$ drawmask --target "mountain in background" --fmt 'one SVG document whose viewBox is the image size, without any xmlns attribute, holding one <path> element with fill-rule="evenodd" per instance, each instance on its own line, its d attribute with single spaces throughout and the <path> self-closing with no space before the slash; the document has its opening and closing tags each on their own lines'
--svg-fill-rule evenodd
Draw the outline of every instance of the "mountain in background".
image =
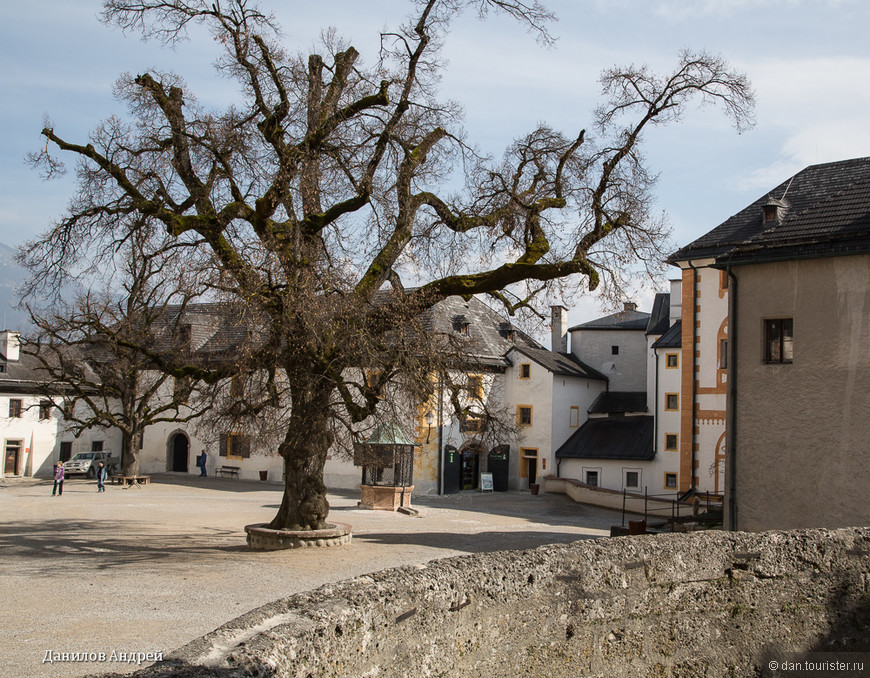
<svg viewBox="0 0 870 678">
<path fill-rule="evenodd" d="M 29 328 L 29 316 L 26 310 L 15 307 L 18 302 L 17 288 L 23 283 L 27 275 L 26 270 L 15 262 L 17 250 L 4 244 L 0 243 L 0 330 L 5 329 L 24 331 Z"/>
</svg>

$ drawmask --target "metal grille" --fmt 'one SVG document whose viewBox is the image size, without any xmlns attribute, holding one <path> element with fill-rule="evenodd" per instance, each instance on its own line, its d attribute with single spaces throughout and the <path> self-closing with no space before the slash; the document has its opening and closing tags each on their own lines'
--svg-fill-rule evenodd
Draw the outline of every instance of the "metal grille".
<svg viewBox="0 0 870 678">
<path fill-rule="evenodd" d="M 413 446 L 396 445 L 398 446 L 380 446 L 377 456 L 380 461 L 376 465 L 366 464 L 362 466 L 362 484 L 379 486 L 402 487 L 413 485 Z M 387 453 L 388 449 L 392 454 Z"/>
</svg>

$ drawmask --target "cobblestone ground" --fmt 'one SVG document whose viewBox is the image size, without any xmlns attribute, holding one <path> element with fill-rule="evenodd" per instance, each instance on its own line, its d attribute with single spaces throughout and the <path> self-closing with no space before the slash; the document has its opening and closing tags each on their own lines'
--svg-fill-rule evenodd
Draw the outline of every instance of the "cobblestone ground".
<svg viewBox="0 0 870 678">
<path fill-rule="evenodd" d="M 281 486 L 273 483 L 165 474 L 143 489 L 111 486 L 98 495 L 94 481 L 67 480 L 62 497 L 51 497 L 51 482 L 14 478 L 0 481 L 0 627 L 4 630 L 0 656 L 0 676 L 79 676 L 91 673 L 132 670 L 138 667 L 116 663 L 42 663 L 46 653 L 167 653 L 250 609 L 293 593 L 390 567 L 425 563 L 433 559 L 476 552 L 530 548 L 544 544 L 605 536 L 622 518 L 618 512 L 576 504 L 561 494 L 532 496 L 528 492 L 479 493 L 413 498 L 420 517 L 358 509 L 356 493 L 330 494 L 331 518 L 353 525 L 354 535 L 351 545 L 326 549 L 261 552 L 247 551 L 243 526 L 271 519 L 280 504 Z"/>
</svg>

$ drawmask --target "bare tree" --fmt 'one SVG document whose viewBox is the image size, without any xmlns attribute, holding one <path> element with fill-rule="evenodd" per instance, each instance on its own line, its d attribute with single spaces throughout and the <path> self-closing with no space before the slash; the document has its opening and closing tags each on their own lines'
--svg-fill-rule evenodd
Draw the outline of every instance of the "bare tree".
<svg viewBox="0 0 870 678">
<path fill-rule="evenodd" d="M 39 361 L 44 376 L 43 393 L 63 412 L 65 423 L 76 435 L 93 427 L 114 428 L 122 431 L 124 443 L 122 471 L 126 475 L 138 475 L 141 436 L 146 426 L 169 421 L 182 422 L 196 419 L 209 409 L 209 404 L 194 393 L 200 370 L 183 364 L 170 375 L 170 368 L 180 363 L 190 363 L 183 311 L 193 293 L 186 276 L 174 268 L 173 243 L 153 234 L 149 228 L 140 224 L 114 254 L 112 268 L 120 276 L 106 276 L 102 290 L 93 289 L 49 313 L 28 307 L 36 332 L 25 342 L 24 349 Z"/>
<path fill-rule="evenodd" d="M 291 405 L 279 451 L 285 461 L 285 494 L 273 528 L 322 528 L 328 512 L 322 469 L 338 422 L 350 427 L 376 414 L 388 381 L 424 385 L 432 364 L 414 357 L 439 346 L 416 321 L 424 311 L 450 295 L 492 295 L 512 313 L 534 307 L 552 285 L 569 277 L 593 290 L 602 282 L 616 290 L 636 262 L 658 263 L 665 229 L 649 212 L 653 179 L 638 149 L 646 126 L 677 119 L 692 98 L 720 105 L 740 128 L 750 122 L 753 100 L 747 80 L 710 55 L 683 53 L 674 72 L 660 77 L 641 67 L 607 71 L 602 80 L 606 100 L 595 118 L 595 134 L 578 131 L 568 137 L 543 125 L 511 145 L 501 162 L 478 155 L 465 140 L 458 108 L 437 99 L 438 51 L 452 21 L 465 8 L 507 12 L 546 41 L 550 14 L 540 5 L 519 0 L 416 0 L 414 20 L 383 38 L 376 63 L 362 66 L 357 50 L 327 35 L 323 53 L 297 58 L 284 51 L 272 19 L 247 0 L 107 0 L 104 20 L 172 44 L 193 24 L 206 25 L 223 51 L 217 68 L 241 83 L 245 101 L 220 113 L 201 109 L 178 75 L 149 72 L 122 78 L 117 91 L 131 106 L 133 122 L 109 119 L 83 145 L 66 140 L 50 123 L 43 131 L 48 147 L 35 159 L 50 175 L 61 167 L 47 150 L 51 145 L 78 158 L 79 190 L 68 215 L 28 251 L 50 281 L 72 255 L 71 246 L 97 234 L 123 232 L 131 222 L 118 216 L 141 215 L 160 223 L 193 263 L 215 267 L 215 287 L 261 320 L 250 367 L 285 374 L 285 394 Z M 446 195 L 447 178 L 465 172 L 465 187 L 458 195 Z M 349 379 L 355 368 L 378 367 L 375 380 Z"/>
</svg>

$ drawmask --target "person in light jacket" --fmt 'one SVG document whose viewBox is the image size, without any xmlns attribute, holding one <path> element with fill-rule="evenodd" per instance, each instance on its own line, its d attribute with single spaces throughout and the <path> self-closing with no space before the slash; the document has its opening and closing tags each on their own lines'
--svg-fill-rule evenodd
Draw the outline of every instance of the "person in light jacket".
<svg viewBox="0 0 870 678">
<path fill-rule="evenodd" d="M 107 469 L 104 465 L 103 462 L 99 462 L 96 475 L 97 483 L 97 492 L 105 492 L 105 482 L 107 478 Z"/>
<path fill-rule="evenodd" d="M 61 496 L 63 491 L 63 485 L 65 474 L 63 464 L 60 460 L 56 464 L 54 478 L 54 485 L 52 495 L 53 497 L 57 492 L 57 496 Z"/>
</svg>

